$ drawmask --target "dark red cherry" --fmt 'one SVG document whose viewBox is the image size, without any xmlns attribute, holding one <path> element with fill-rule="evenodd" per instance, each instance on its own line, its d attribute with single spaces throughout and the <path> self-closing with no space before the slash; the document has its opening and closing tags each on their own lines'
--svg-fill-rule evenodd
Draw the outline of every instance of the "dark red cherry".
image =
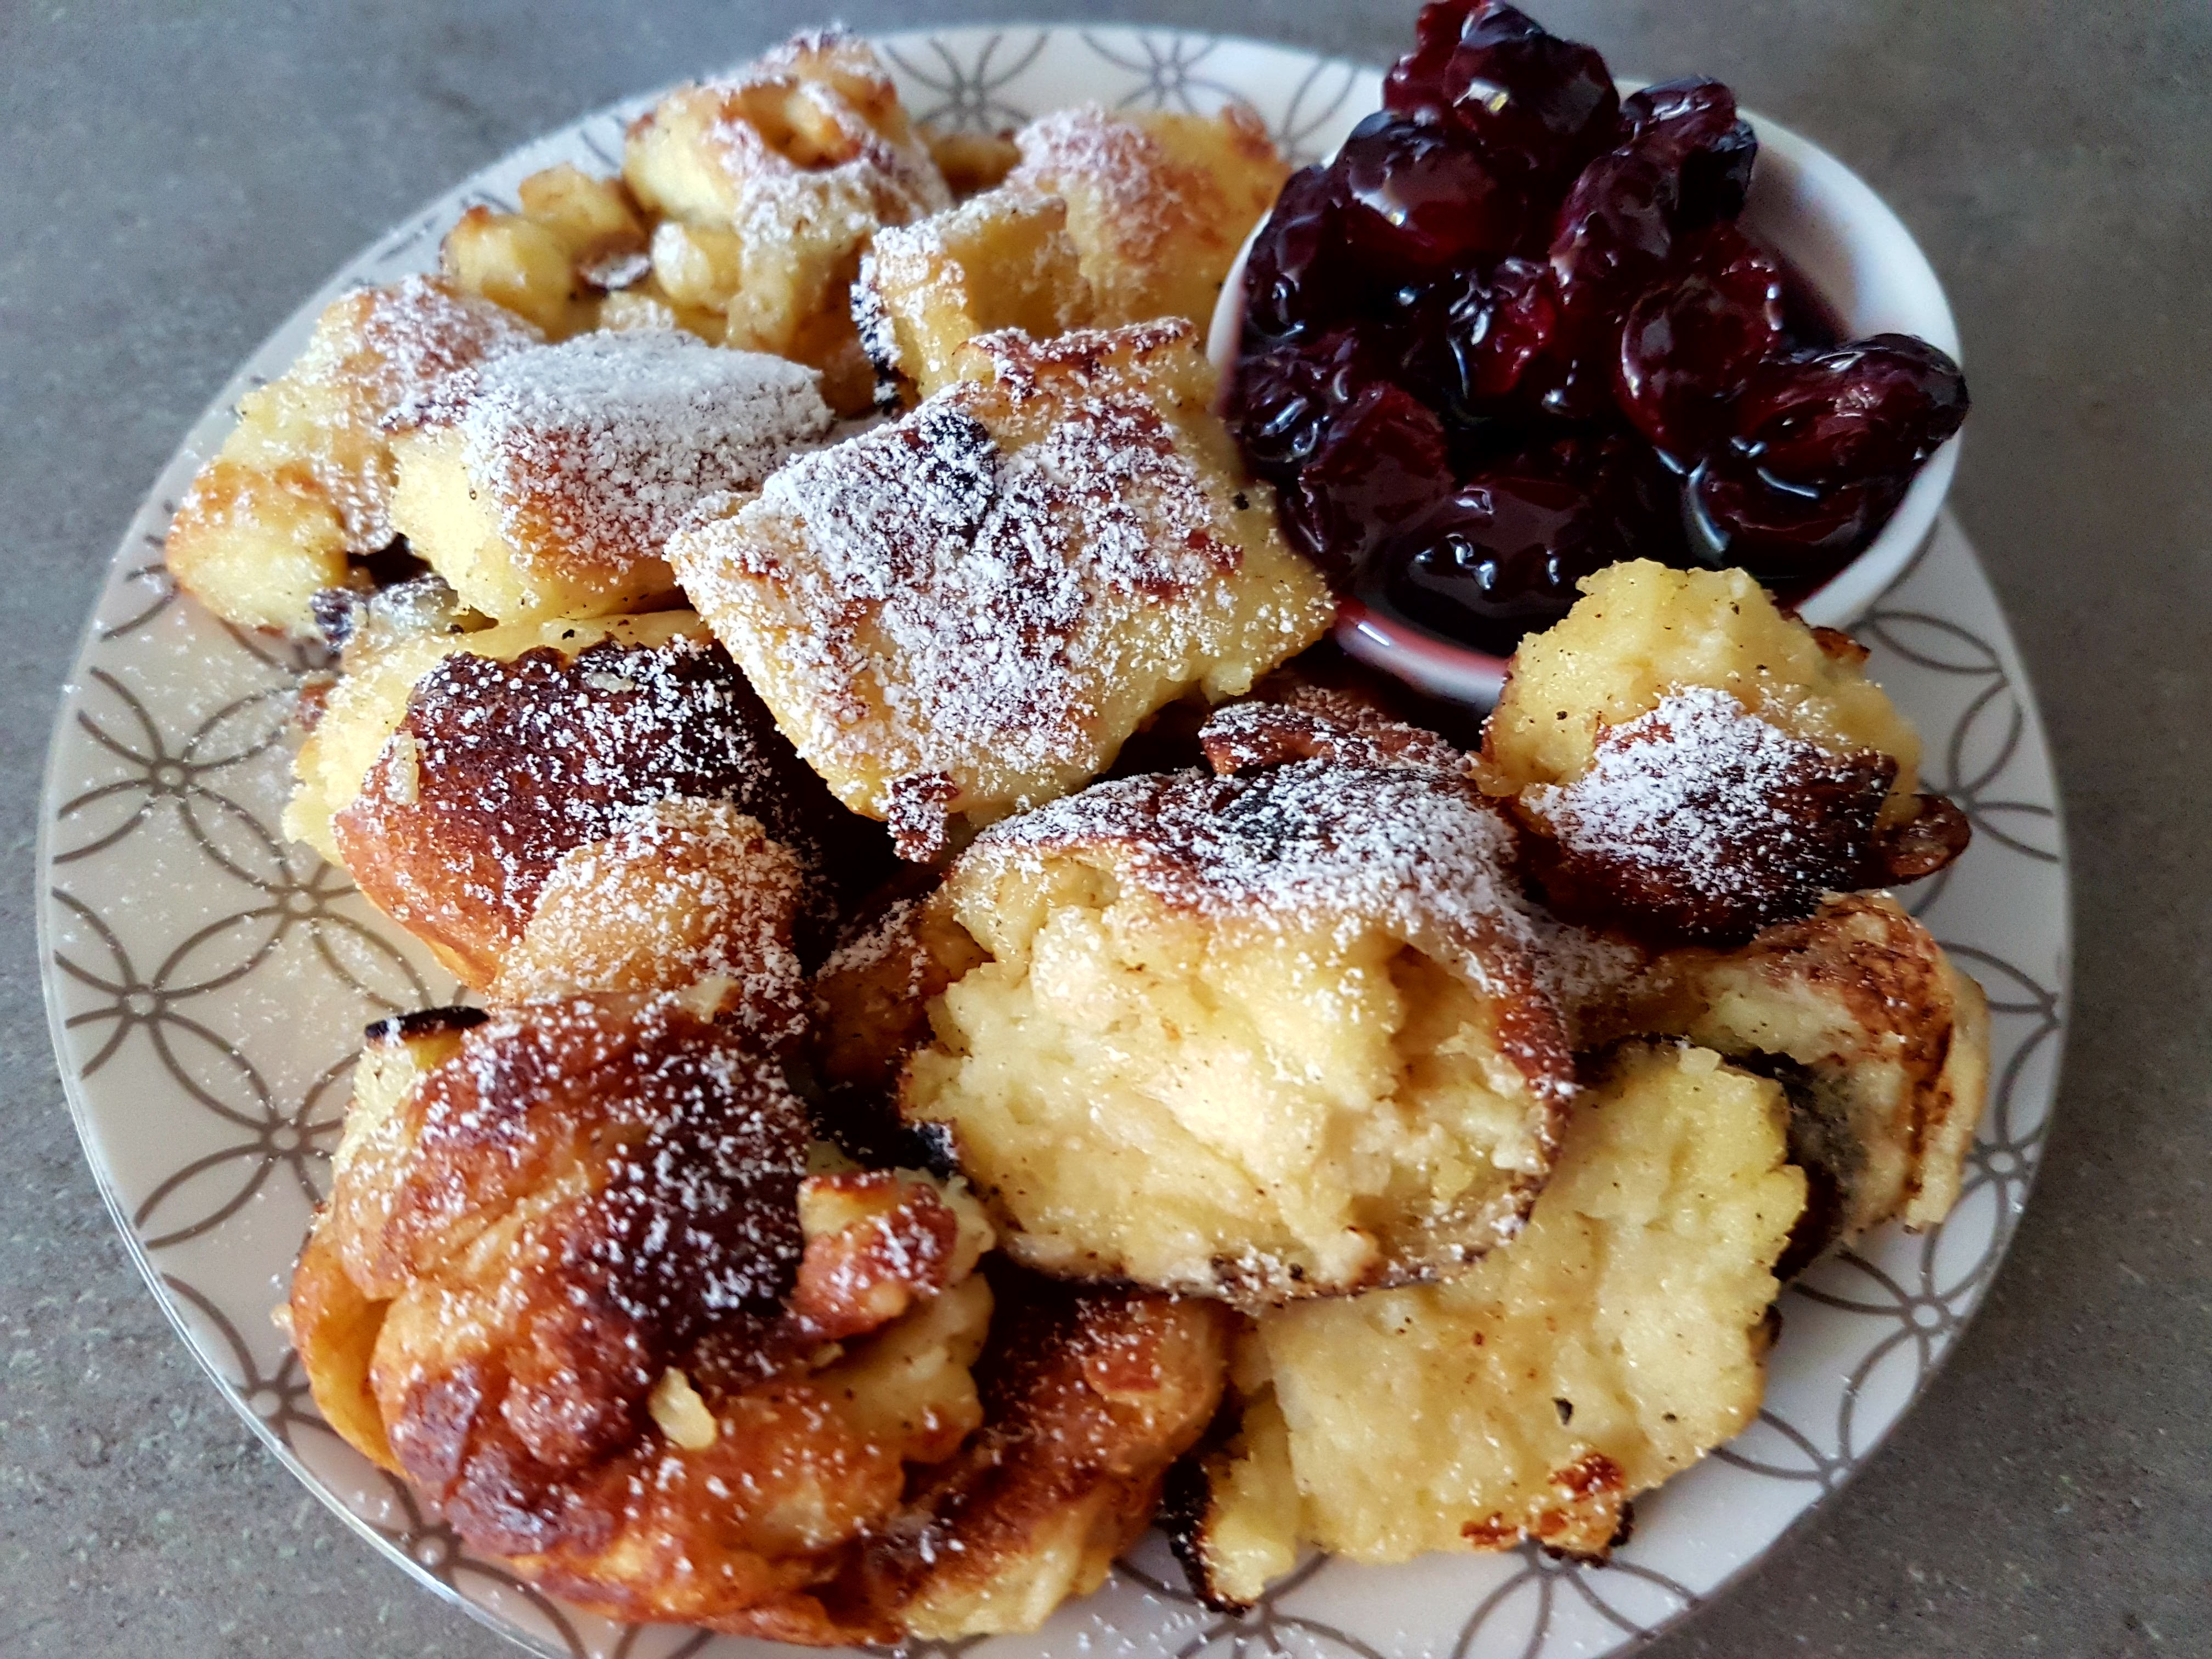
<svg viewBox="0 0 2212 1659">
<path fill-rule="evenodd" d="M 1623 101 L 1620 112 L 1626 147 L 1637 150 L 1677 175 L 1677 228 L 1692 229 L 1722 220 L 1733 220 L 1742 210 L 1757 154 L 1757 140 L 1751 126 L 1739 118 L 1735 96 L 1727 85 L 1708 79 L 1691 77 L 1644 88 Z"/>
<path fill-rule="evenodd" d="M 1503 180 L 1472 143 L 1451 130 L 1380 113 L 1364 120 L 1342 147 L 1330 168 L 1347 250 L 1372 282 L 1389 286 L 1429 281 L 1454 268 L 1492 262 L 1511 251 L 1525 233 L 1528 213 L 1521 189 Z"/>
<path fill-rule="evenodd" d="M 1366 387 L 1389 378 L 1369 331 L 1340 327 L 1316 338 L 1282 344 L 1244 357 L 1239 364 L 1230 416 L 1249 466 L 1258 475 L 1279 481 L 1315 457 L 1324 430 Z"/>
<path fill-rule="evenodd" d="M 1312 167 L 1294 174 L 1285 185 L 1251 250 L 1245 270 L 1247 337 L 1266 342 L 1288 340 L 1331 325 L 1352 310 L 1353 287 L 1345 266 L 1334 185 L 1325 168 Z"/>
<path fill-rule="evenodd" d="M 1751 376 L 1737 402 L 1734 435 L 1763 472 L 1786 483 L 1816 487 L 1883 477 L 1905 477 L 1960 428 L 1970 404 L 1959 366 L 1945 354 L 1916 337 L 1885 333 L 1814 356 L 1769 361 Z"/>
<path fill-rule="evenodd" d="M 1663 273 L 1673 249 L 1676 177 L 1638 151 L 1617 149 L 1592 161 L 1574 183 L 1558 216 L 1549 255 L 1550 278 L 1559 316 L 1554 340 L 1538 374 L 1540 405 L 1546 412 L 1568 419 L 1589 419 L 1610 407 L 1620 329 L 1631 306 Z"/>
<path fill-rule="evenodd" d="M 1437 414 L 1395 385 L 1371 381 L 1318 426 L 1311 454 L 1279 492 L 1281 517 L 1291 538 L 1340 580 L 1348 577 L 1379 544 L 1450 489 L 1451 480 L 1448 445 L 1443 424 Z"/>
<path fill-rule="evenodd" d="M 1621 410 L 1653 445 L 1685 471 L 1728 432 L 1731 403 L 1747 379 L 1781 342 L 1784 317 L 1783 279 L 1778 264 L 1730 224 L 1723 222 L 1699 234 L 1680 255 L 1674 269 L 1631 307 L 1620 333 L 1614 392 Z"/>
<path fill-rule="evenodd" d="M 1527 259 L 1509 257 L 1489 270 L 1467 271 L 1432 289 L 1407 315 L 1407 382 L 1461 427 L 1485 426 L 1510 411 L 1510 401 L 1529 366 L 1551 343 L 1558 326 L 1558 307 L 1547 266 Z"/>
<path fill-rule="evenodd" d="M 1901 501 L 1910 476 L 1885 475 L 1822 487 L 1792 483 L 1772 476 L 1739 445 L 1729 443 L 1713 451 L 1692 475 L 1688 488 L 1692 520 L 1705 544 L 1699 554 L 1714 564 L 1741 566 L 1758 580 L 1796 599 L 1816 586 L 1869 545 Z"/>
<path fill-rule="evenodd" d="M 1569 440 L 1504 462 L 1469 478 L 1379 549 L 1356 591 L 1370 603 L 1482 650 L 1508 655 L 1524 634 L 1557 621 L 1574 604 L 1578 580 L 1622 559 L 1651 556 L 1675 565 L 1686 562 L 1677 487 L 1642 444 L 1623 438 Z"/>
<path fill-rule="evenodd" d="M 1449 125 L 1475 138 L 1493 159 L 1557 186 L 1613 141 L 1620 102 L 1609 72 L 1596 50 L 1551 35 L 1519 9 L 1495 0 L 1433 0 L 1419 15 L 1416 47 L 1395 64 L 1384 82 L 1383 106 L 1395 113 Z"/>
</svg>

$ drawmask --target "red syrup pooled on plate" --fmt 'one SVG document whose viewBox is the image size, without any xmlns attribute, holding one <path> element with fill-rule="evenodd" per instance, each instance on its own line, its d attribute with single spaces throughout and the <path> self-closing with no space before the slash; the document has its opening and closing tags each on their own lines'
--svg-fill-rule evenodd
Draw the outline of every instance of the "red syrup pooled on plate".
<svg viewBox="0 0 2212 1659">
<path fill-rule="evenodd" d="M 1580 578 L 1625 557 L 1746 569 L 1789 599 L 1810 592 L 1869 544 L 1894 511 L 1915 471 L 1964 420 L 1968 398 L 1956 363 L 1922 341 L 1894 334 L 1849 342 L 1810 283 L 1738 226 L 1758 146 L 1728 87 L 1710 80 L 1680 80 L 1620 98 L 1601 57 L 1494 0 L 1440 0 L 1422 10 L 1414 49 L 1389 72 L 1382 110 L 1359 125 L 1330 164 L 1294 175 L 1252 247 L 1231 415 L 1249 466 L 1278 487 L 1286 532 L 1325 567 L 1340 592 L 1468 645 L 1499 654 L 1566 613 Z"/>
</svg>

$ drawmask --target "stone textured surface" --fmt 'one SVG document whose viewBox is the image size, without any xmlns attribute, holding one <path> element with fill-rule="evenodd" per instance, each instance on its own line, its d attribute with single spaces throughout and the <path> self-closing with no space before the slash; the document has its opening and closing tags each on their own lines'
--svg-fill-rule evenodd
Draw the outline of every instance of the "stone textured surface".
<svg viewBox="0 0 2212 1659">
<path fill-rule="evenodd" d="M 1625 76 L 1706 71 L 1844 156 L 1894 204 L 1929 249 L 1960 310 L 1977 407 L 1954 500 L 2012 612 L 2051 724 L 2072 825 L 2079 929 L 2074 1035 L 2049 1162 L 2010 1260 L 1959 1354 L 1864 1476 L 1735 1590 L 1648 1651 L 1688 1656 L 2212 1653 L 2212 872 L 2209 522 L 2212 520 L 2212 11 L 2177 0 L 2092 8 L 2031 0 L 1553 0 L 1546 21 L 1600 44 Z M 533 133 L 619 94 L 743 55 L 820 13 L 816 2 L 629 8 L 552 0 L 399 0 L 374 7 L 23 0 L 0 7 L 0 775 L 7 957 L 0 972 L 0 1126 L 11 1157 L 0 1191 L 0 1655 L 444 1656 L 512 1651 L 374 1558 L 261 1452 L 171 1335 L 102 1213 L 62 1105 L 46 1032 L 29 920 L 37 780 L 58 687 L 112 541 L 155 469 L 233 364 L 347 254 L 438 189 Z M 1407 3 L 1128 3 L 1115 12 L 1386 58 L 1406 34 Z M 1091 7 L 847 2 L 855 26 L 1091 13 Z"/>
</svg>

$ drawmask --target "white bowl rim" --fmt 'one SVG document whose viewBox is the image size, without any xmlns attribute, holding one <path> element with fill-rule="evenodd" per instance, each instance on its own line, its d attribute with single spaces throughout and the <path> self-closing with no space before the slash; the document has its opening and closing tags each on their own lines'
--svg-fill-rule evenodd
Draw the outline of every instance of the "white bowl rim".
<svg viewBox="0 0 2212 1659">
<path fill-rule="evenodd" d="M 1845 315 L 1853 337 L 1886 331 L 1915 335 L 1962 362 L 1957 322 L 1932 264 L 1895 210 L 1856 173 L 1822 147 L 1782 124 L 1746 108 L 1760 147 L 1746 216 L 1786 206 L 1783 192 L 1796 192 L 1795 199 L 1823 204 L 1811 217 L 1842 229 L 1844 243 L 1879 266 L 1890 290 L 1888 307 L 1875 318 Z M 1796 611 L 1808 623 L 1842 628 L 1856 622 L 1905 571 L 1931 536 L 1956 469 L 1960 438 L 1955 434 L 1923 463 L 1888 522 L 1869 546 L 1800 602 Z M 1350 654 L 1399 676 L 1429 694 L 1480 704 L 1494 702 L 1503 684 L 1506 659 L 1455 642 L 1413 623 L 1388 619 L 1349 599 L 1340 602 L 1336 641 Z M 1210 322 L 1206 347 L 1226 397 L 1243 324 L 1244 269 L 1265 219 L 1248 236 L 1228 272 Z M 1625 94 L 1640 88 L 1645 82 L 1625 79 L 1616 83 Z"/>
</svg>

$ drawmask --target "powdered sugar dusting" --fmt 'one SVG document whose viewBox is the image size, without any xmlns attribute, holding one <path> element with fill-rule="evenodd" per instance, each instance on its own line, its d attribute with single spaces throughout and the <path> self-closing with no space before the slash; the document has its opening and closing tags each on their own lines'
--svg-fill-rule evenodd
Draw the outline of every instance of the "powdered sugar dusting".
<svg viewBox="0 0 2212 1659">
<path fill-rule="evenodd" d="M 701 987 L 700 1006 L 770 1042 L 788 1041 L 804 1031 L 803 969 L 792 945 L 792 927 L 805 897 L 805 872 L 791 850 L 767 838 L 759 823 L 720 802 L 675 799 L 630 811 L 612 837 L 574 848 L 562 858 L 538 899 L 520 949 L 507 961 L 491 994 L 495 1000 L 533 1000 L 557 991 L 649 991 Z"/>
<path fill-rule="evenodd" d="M 1016 136 L 1022 158 L 1008 181 L 1019 187 L 1063 194 L 1077 185 L 1096 199 L 1096 217 L 1114 242 L 1119 258 L 1109 264 L 1127 264 L 1140 273 L 1174 258 L 1174 234 L 1200 210 L 1185 187 L 1189 171 L 1177 165 L 1158 141 L 1135 124 L 1092 102 L 1053 112 L 1032 122 Z M 1093 279 L 1113 274 L 1103 264 Z"/>
<path fill-rule="evenodd" d="M 794 852 L 826 906 L 830 839 L 822 828 L 839 816 L 726 653 L 713 642 L 682 635 L 655 648 L 597 643 L 566 661 L 557 650 L 538 649 L 507 663 L 462 653 L 445 659 L 416 686 L 405 718 L 335 827 L 350 866 L 374 901 L 405 924 L 509 941 L 520 936 L 554 866 L 570 850 L 628 833 L 673 799 L 732 802 Z"/>
<path fill-rule="evenodd" d="M 873 50 L 857 37 L 835 27 L 797 34 L 738 76 L 705 82 L 699 91 L 726 112 L 708 125 L 704 137 L 734 192 L 732 227 L 750 241 L 769 247 L 856 246 L 878 225 L 903 222 L 950 206 L 951 195 L 924 144 L 910 136 L 901 137 L 879 130 L 840 86 L 807 72 L 825 62 L 833 63 L 841 81 L 877 82 L 885 104 L 896 97 Z M 803 106 L 765 131 L 752 112 L 764 94 L 774 92 Z M 793 153 L 801 143 L 812 153 Z"/>
<path fill-rule="evenodd" d="M 348 368 L 380 417 L 400 410 L 411 400 L 434 392 L 449 377 L 471 367 L 497 361 L 542 344 L 542 336 L 533 325 L 495 302 L 456 292 L 441 280 L 411 275 L 388 287 L 369 290 L 359 334 L 367 360 L 348 356 Z"/>
<path fill-rule="evenodd" d="M 1733 696 L 1715 687 L 1688 687 L 1669 694 L 1648 713 L 1606 732 L 1584 774 L 1565 784 L 1544 786 L 1524 792 L 1523 803 L 1568 852 L 1681 890 L 1696 901 L 1718 903 L 1744 898 L 1749 882 L 1765 887 L 1795 872 L 1815 888 L 1834 878 L 1835 849 L 1800 805 L 1809 785 L 1852 781 L 1851 768 L 1749 713 Z"/>
<path fill-rule="evenodd" d="M 1104 764 L 1094 729 L 1103 696 L 1200 672 L 1237 624 L 1242 554 L 1201 475 L 1141 389 L 1110 374 L 1060 375 L 1047 423 L 1024 447 L 1003 449 L 981 416 L 1005 408 L 1004 387 L 963 381 L 927 399 L 903 420 L 786 466 L 732 526 L 708 526 L 674 552 L 686 590 L 719 628 L 761 603 L 751 584 L 768 583 L 787 616 L 773 646 L 779 665 L 806 684 L 809 725 L 800 744 L 823 770 L 885 776 L 884 795 L 871 810 L 941 808 L 979 776 L 1034 778 L 1041 793 Z"/>
<path fill-rule="evenodd" d="M 1515 840 L 1510 828 L 1471 785 L 1424 769 L 1363 767 L 1312 759 L 1249 775 L 1154 775 L 1103 784 L 986 830 L 963 858 L 1032 863 L 1083 847 L 1107 849 L 1117 877 L 1175 908 L 1209 917 L 1237 917 L 1272 927 L 1329 927 L 1352 933 L 1377 924 L 1436 954 L 1439 945 L 1488 993 L 1507 996 L 1526 989 L 1499 970 L 1504 957 L 1522 963 L 1535 936 L 1510 876 Z"/>
<path fill-rule="evenodd" d="M 833 422 L 814 371 L 765 354 L 713 348 L 678 330 L 592 333 L 543 349 L 514 355 L 448 380 L 417 412 L 423 425 L 459 424 L 472 482 L 499 501 L 503 532 L 517 545 L 548 542 L 575 562 L 617 568 L 657 554 L 686 513 L 707 495 L 756 489 L 791 453 L 827 434 Z"/>
</svg>

